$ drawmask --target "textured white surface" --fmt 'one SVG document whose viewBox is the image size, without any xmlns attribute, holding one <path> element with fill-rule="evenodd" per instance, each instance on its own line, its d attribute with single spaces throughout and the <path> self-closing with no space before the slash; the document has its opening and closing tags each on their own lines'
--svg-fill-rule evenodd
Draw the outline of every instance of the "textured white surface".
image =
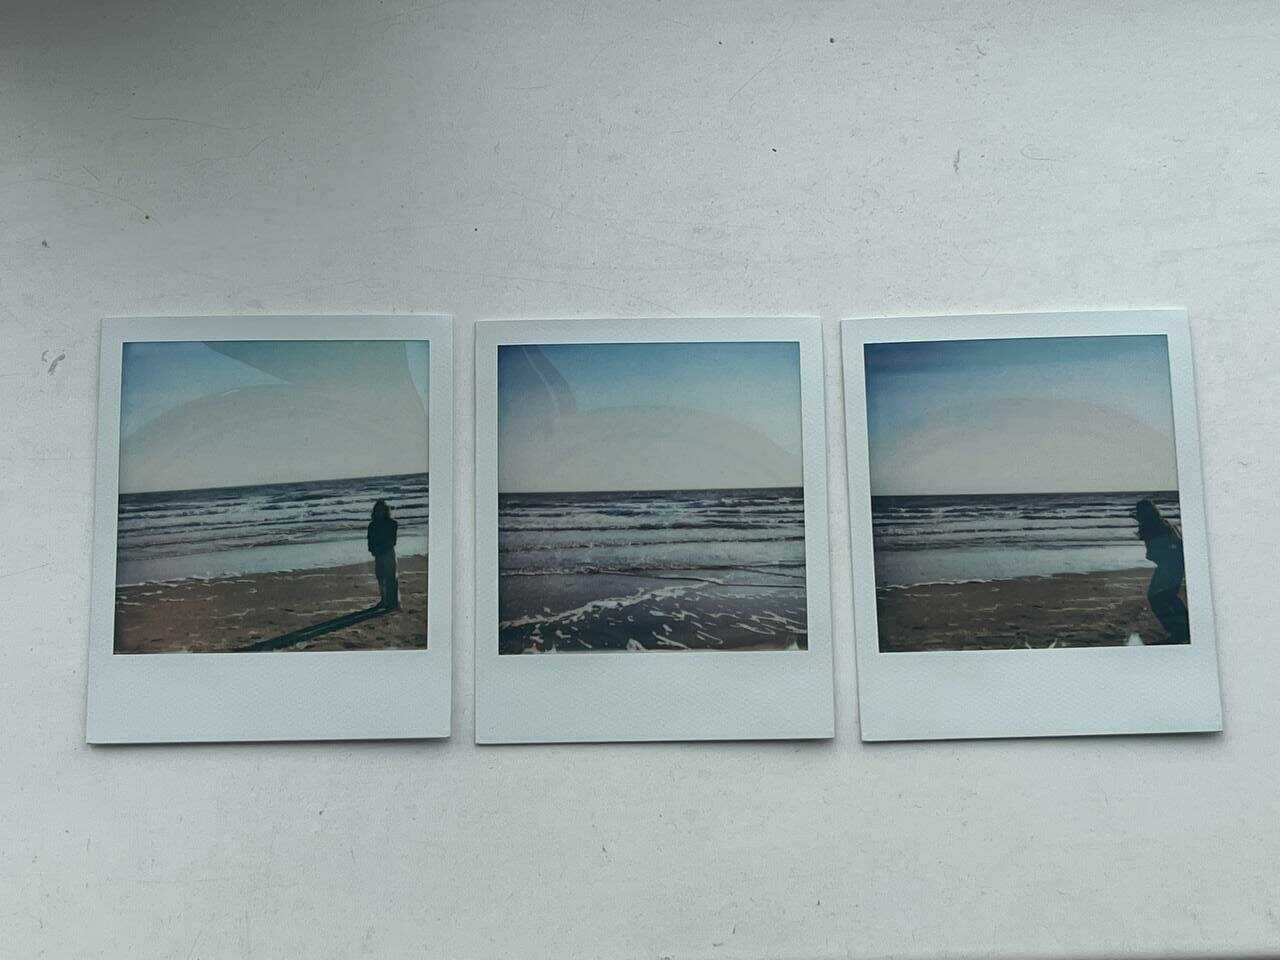
<svg viewBox="0 0 1280 960">
<path fill-rule="evenodd" d="M 0 955 L 19 957 L 568 957 L 659 958 L 1234 955 L 1280 948 L 1280 645 L 1277 641 L 1277 329 L 1280 11 L 1272 3 L 632 3 L 192 2 L 10 0 L 0 8 L 0 530 Z M 97 328 L 105 315 L 446 310 L 458 316 L 458 564 L 455 737 L 447 743 L 89 749 L 83 738 Z M 836 323 L 841 315 L 1096 307 L 1184 303 L 1192 314 L 1227 731 L 1222 736 L 864 746 L 857 739 Z M 825 743 L 477 748 L 471 742 L 470 335 L 464 323 L 484 316 L 816 313 L 826 319 L 838 739 Z"/>
</svg>

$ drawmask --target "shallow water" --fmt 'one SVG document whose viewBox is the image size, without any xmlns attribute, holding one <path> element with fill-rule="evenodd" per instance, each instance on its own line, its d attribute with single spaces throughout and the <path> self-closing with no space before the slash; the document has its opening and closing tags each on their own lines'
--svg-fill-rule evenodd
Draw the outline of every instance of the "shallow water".
<svg viewBox="0 0 1280 960">
<path fill-rule="evenodd" d="M 1139 498 L 1150 496 L 1168 520 L 1177 523 L 1180 518 L 1177 492 L 1122 492 L 1110 493 L 885 497 L 871 498 L 877 584 L 880 588 L 924 583 L 1006 579 L 1062 573 L 1116 570 L 1149 566 L 1142 541 L 1136 537 L 1136 523 L 1129 514 Z"/>
<path fill-rule="evenodd" d="M 328 567 L 368 562 L 365 533 L 374 501 L 386 499 L 400 525 L 397 553 L 402 556 L 426 554 L 428 526 L 428 475 L 404 475 L 120 495 L 118 514 L 117 585 Z"/>
<path fill-rule="evenodd" d="M 502 495 L 499 504 L 499 641 L 502 652 L 555 649 L 563 651 L 806 648 L 803 490 L 789 489 L 721 490 Z"/>
</svg>

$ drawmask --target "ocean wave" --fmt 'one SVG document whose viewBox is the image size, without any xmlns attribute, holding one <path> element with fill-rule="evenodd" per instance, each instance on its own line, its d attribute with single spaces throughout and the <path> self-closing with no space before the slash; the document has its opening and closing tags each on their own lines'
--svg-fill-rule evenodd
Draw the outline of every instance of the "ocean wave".
<svg viewBox="0 0 1280 960">
<path fill-rule="evenodd" d="M 981 548 L 1030 549 L 1046 551 L 1071 551 L 1089 547 L 1141 547 L 1141 542 L 1134 539 L 1096 538 L 1083 538 L 1034 540 L 1006 537 L 956 537 L 938 536 L 916 540 L 876 539 L 876 549 L 904 552 L 919 551 L 943 551 Z"/>
<path fill-rule="evenodd" d="M 619 553 L 657 547 L 697 549 L 703 551 L 718 547 L 728 549 L 743 545 L 789 544 L 803 542 L 803 534 L 793 534 L 785 536 L 725 539 L 721 538 L 701 540 L 654 540 L 545 542 L 523 544 L 499 543 L 499 555 L 510 556 L 522 554 L 567 553 L 578 551 L 607 550 Z"/>
<path fill-rule="evenodd" d="M 390 501 L 403 537 L 424 533 L 429 521 L 429 480 L 426 474 L 223 488 L 199 491 L 170 491 L 120 495 L 117 524 L 120 559 L 128 562 L 212 552 L 326 543 L 362 538 L 371 506 L 378 498 Z"/>
<path fill-rule="evenodd" d="M 554 613 L 546 612 L 523 616 L 499 623 L 499 629 L 504 630 L 527 626 L 547 626 L 572 623 L 582 620 L 591 615 L 608 610 L 618 610 L 630 606 L 678 596 L 699 588 L 697 583 L 686 585 L 675 585 L 646 591 L 642 590 L 630 595 L 597 599 L 569 609 Z"/>
<path fill-rule="evenodd" d="M 795 569 L 803 570 L 804 517 L 802 497 L 794 490 L 784 493 L 726 492 L 712 495 L 706 492 L 574 496 L 548 495 L 505 496 L 499 499 L 499 567 L 502 576 L 578 575 L 712 578 L 750 566 L 762 569 L 779 560 L 796 566 L 772 568 L 780 586 L 793 581 Z"/>
<path fill-rule="evenodd" d="M 593 563 L 566 564 L 559 566 L 525 567 L 514 568 L 504 566 L 500 571 L 501 577 L 574 576 L 580 575 L 599 576 L 615 575 L 659 578 L 683 573 L 689 575 L 685 579 L 715 580 L 715 575 L 748 573 L 803 580 L 806 564 L 802 561 L 796 562 L 780 561 L 776 562 L 757 562 L 749 565 L 726 563 L 651 563 L 647 564 Z"/>
<path fill-rule="evenodd" d="M 747 522 L 735 523 L 719 521 L 658 521 L 634 524 L 601 526 L 588 524 L 551 526 L 545 525 L 513 526 L 499 526 L 499 534 L 538 533 L 613 532 L 668 530 L 756 530 L 782 526 L 772 522 Z"/>
</svg>

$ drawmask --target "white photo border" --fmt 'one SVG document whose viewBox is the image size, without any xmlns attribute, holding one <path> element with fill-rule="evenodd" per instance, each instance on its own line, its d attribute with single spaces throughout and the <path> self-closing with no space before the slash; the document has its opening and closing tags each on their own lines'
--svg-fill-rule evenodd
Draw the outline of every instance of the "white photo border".
<svg viewBox="0 0 1280 960">
<path fill-rule="evenodd" d="M 843 358 L 850 518 L 861 738 L 866 741 L 1204 732 L 1222 730 L 1222 711 L 1208 557 L 1203 483 L 1189 322 L 1185 309 L 1154 309 L 1051 313 L 1021 313 L 844 320 L 841 325 Z M 864 358 L 867 343 L 1108 336 L 1164 335 L 1168 344 L 1178 482 L 1192 638 L 1189 645 L 985 651 L 880 652 L 877 621 Z"/>
<path fill-rule="evenodd" d="M 475 737 L 477 744 L 830 738 L 835 735 L 822 332 L 817 319 L 662 319 L 634 320 L 494 320 L 477 323 L 475 338 L 476 451 Z M 798 342 L 800 353 L 808 651 L 698 651 L 664 654 L 500 655 L 498 641 L 498 480 L 497 347 L 508 344 L 735 342 Z"/>
<path fill-rule="evenodd" d="M 101 336 L 86 738 L 92 744 L 427 738 L 451 735 L 453 546 L 453 356 L 451 319 L 442 315 L 385 316 L 231 316 L 104 319 Z M 399 340 L 429 342 L 429 443 L 428 646 L 426 650 L 312 651 L 302 654 L 247 653 L 114 655 L 113 642 L 116 580 L 120 413 L 123 345 L 128 342 L 213 341 Z"/>
</svg>

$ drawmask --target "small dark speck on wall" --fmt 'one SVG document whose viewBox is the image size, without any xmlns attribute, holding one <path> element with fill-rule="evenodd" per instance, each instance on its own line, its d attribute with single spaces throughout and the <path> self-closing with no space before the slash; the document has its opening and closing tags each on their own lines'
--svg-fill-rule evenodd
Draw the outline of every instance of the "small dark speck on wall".
<svg viewBox="0 0 1280 960">
<path fill-rule="evenodd" d="M 42 239 L 41 242 L 41 246 L 46 249 L 50 248 L 49 247 L 49 244 L 47 240 Z"/>
<path fill-rule="evenodd" d="M 835 39 L 834 37 L 830 37 L 829 39 L 829 43 L 833 44 L 835 43 Z"/>
<path fill-rule="evenodd" d="M 777 148 L 771 148 L 771 151 L 775 153 L 778 153 Z"/>
<path fill-rule="evenodd" d="M 51 375 L 54 373 L 58 365 L 66 356 L 65 352 L 59 354 L 53 359 L 48 368 L 47 373 Z"/>
</svg>

